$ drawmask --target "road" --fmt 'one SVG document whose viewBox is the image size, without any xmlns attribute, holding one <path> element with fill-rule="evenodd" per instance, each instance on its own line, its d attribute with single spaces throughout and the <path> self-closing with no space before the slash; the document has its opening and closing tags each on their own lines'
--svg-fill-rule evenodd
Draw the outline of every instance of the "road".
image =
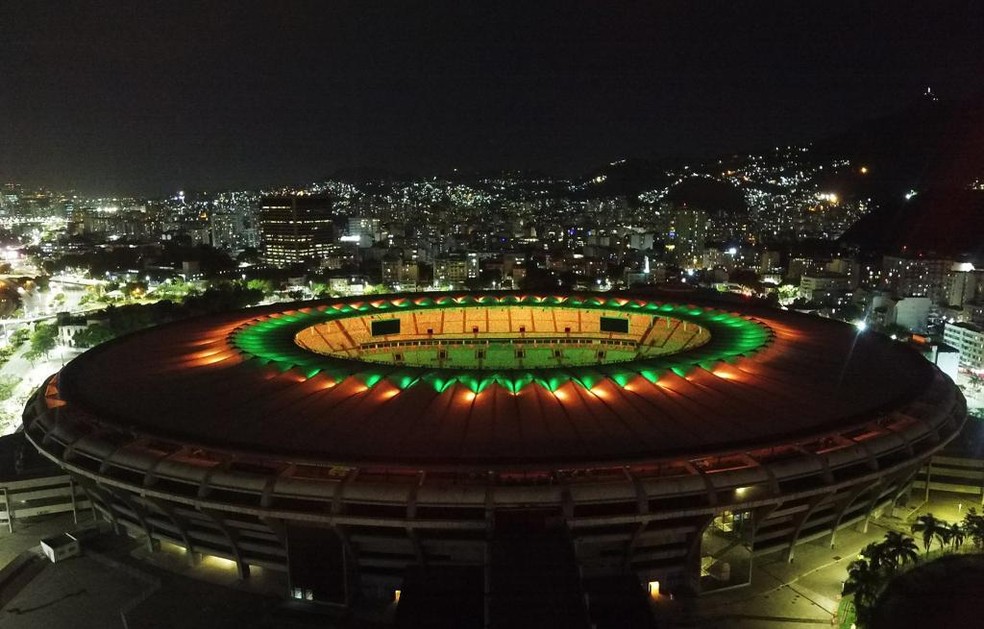
<svg viewBox="0 0 984 629">
<path fill-rule="evenodd" d="M 60 369 L 66 362 L 80 352 L 71 348 L 57 347 L 52 351 L 47 359 L 42 358 L 33 363 L 22 356 L 29 347 L 29 343 L 25 343 L 6 364 L 0 367 L 0 378 L 19 378 L 20 381 L 10 398 L 0 403 L 0 436 L 15 432 L 20 426 L 22 413 L 27 400 L 33 392 L 46 378 Z"/>
<path fill-rule="evenodd" d="M 27 399 L 46 377 L 57 371 L 69 360 L 80 352 L 71 348 L 57 347 L 46 357 L 33 362 L 24 358 L 24 354 L 30 347 L 30 343 L 24 343 L 11 358 L 0 369 L 0 378 L 16 378 L 20 381 L 10 398 L 0 402 L 0 436 L 15 432 L 20 425 L 22 412 Z M 58 308 L 74 315 L 82 315 L 105 308 L 104 304 L 79 305 L 85 291 L 69 288 L 60 292 L 55 284 L 53 292 L 57 291 L 65 294 L 65 302 Z M 34 315 L 15 319 L 0 319 L 0 326 L 5 334 L 17 329 L 30 326 L 39 321 L 53 321 L 57 315 L 53 312 L 41 312 Z"/>
</svg>

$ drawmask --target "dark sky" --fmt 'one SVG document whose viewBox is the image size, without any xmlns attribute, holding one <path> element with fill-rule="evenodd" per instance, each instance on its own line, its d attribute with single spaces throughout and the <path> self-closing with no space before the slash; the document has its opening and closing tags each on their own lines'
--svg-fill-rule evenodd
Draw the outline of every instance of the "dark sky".
<svg viewBox="0 0 984 629">
<path fill-rule="evenodd" d="M 397 1 L 238 2 L 6 0 L 0 3 L 0 180 L 102 193 L 148 193 L 300 183 L 322 179 L 338 167 L 371 166 L 422 173 L 451 169 L 534 168 L 566 176 L 618 158 L 705 154 L 807 139 L 901 108 L 929 85 L 944 98 L 965 96 L 984 87 L 984 1 L 815 2 L 665 1 L 638 2 L 411 2 Z"/>
</svg>

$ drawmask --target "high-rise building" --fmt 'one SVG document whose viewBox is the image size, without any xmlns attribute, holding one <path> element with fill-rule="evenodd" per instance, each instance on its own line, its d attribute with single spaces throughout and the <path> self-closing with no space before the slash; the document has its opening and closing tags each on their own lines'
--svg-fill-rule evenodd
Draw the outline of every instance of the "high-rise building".
<svg viewBox="0 0 984 629">
<path fill-rule="evenodd" d="M 374 218 L 358 217 L 349 217 L 348 222 L 348 239 L 352 242 L 358 243 L 360 247 L 366 248 L 370 246 L 379 239 L 379 220 Z"/>
<path fill-rule="evenodd" d="M 969 323 L 955 323 L 946 325 L 944 329 L 944 341 L 958 350 L 960 354 L 959 362 L 961 367 L 977 371 L 984 370 L 984 327 Z"/>
<path fill-rule="evenodd" d="M 669 222 L 665 229 L 664 237 L 670 257 L 675 263 L 684 268 L 699 268 L 703 259 L 708 223 L 708 216 L 704 211 L 683 206 L 674 209 L 669 216 Z"/>
<path fill-rule="evenodd" d="M 951 280 L 949 286 L 947 304 L 962 307 L 970 302 L 975 302 L 979 294 L 984 296 L 984 270 L 975 268 L 971 263 L 954 263 L 951 269 Z"/>
<path fill-rule="evenodd" d="M 330 198 L 309 196 L 280 196 L 262 198 L 260 209 L 260 227 L 264 242 L 266 262 L 276 267 L 288 267 L 301 264 L 318 264 L 328 253 L 333 242 L 332 206 Z"/>
<path fill-rule="evenodd" d="M 953 261 L 944 259 L 908 258 L 893 256 L 884 256 L 883 261 L 883 277 L 887 283 L 900 297 L 916 296 L 927 296 L 935 303 L 947 301 L 952 275 Z"/>
<path fill-rule="evenodd" d="M 478 277 L 479 271 L 478 256 L 474 253 L 465 254 L 455 253 L 434 259 L 434 281 L 444 284 L 459 284 L 468 279 Z"/>
<path fill-rule="evenodd" d="M 391 254 L 384 257 L 381 261 L 381 275 L 383 284 L 389 286 L 396 284 L 416 285 L 419 279 L 419 264 L 415 261 L 405 261 L 398 255 Z"/>
</svg>

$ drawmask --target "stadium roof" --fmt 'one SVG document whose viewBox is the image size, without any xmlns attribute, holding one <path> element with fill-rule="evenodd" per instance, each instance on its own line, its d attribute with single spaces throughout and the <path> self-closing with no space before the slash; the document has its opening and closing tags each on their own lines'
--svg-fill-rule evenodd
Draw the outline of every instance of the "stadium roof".
<svg viewBox="0 0 984 629">
<path fill-rule="evenodd" d="M 175 440 L 194 446 L 305 461 L 345 464 L 379 463 L 483 469 L 505 464 L 623 463 L 763 448 L 857 429 L 924 392 L 934 376 L 934 368 L 917 353 L 886 338 L 835 321 L 763 308 L 742 307 L 738 313 L 700 304 L 670 304 L 629 296 L 563 294 L 542 296 L 494 293 L 386 296 L 263 307 L 175 323 L 127 336 L 87 352 L 62 369 L 58 384 L 61 398 L 96 422 L 152 439 Z M 492 334 L 493 323 L 474 334 L 464 322 L 460 332 L 433 328 L 382 337 L 387 343 L 424 338 L 474 342 L 488 336 L 564 348 L 571 338 L 599 344 L 617 335 L 586 332 L 557 324 L 557 313 L 585 312 L 594 317 L 612 315 L 688 323 L 710 335 L 708 342 L 683 344 L 677 352 L 596 363 L 524 368 L 522 362 L 493 368 L 466 363 L 406 366 L 390 355 L 379 363 L 358 358 L 358 347 L 371 340 L 368 321 L 413 315 L 458 324 L 479 312 L 489 322 L 492 310 L 509 315 L 506 333 Z M 345 336 L 363 325 L 366 338 L 349 338 L 349 346 L 319 354 L 296 345 L 299 332 L 327 322 Z M 519 332 L 512 315 L 538 329 Z"/>
</svg>

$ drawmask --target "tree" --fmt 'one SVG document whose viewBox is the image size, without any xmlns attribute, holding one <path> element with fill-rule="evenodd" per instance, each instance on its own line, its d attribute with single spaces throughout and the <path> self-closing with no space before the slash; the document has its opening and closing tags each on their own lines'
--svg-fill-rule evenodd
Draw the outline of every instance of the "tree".
<svg viewBox="0 0 984 629">
<path fill-rule="evenodd" d="M 969 374 L 969 383 L 974 390 L 979 390 L 984 384 L 984 377 L 976 372 L 972 371 Z"/>
<path fill-rule="evenodd" d="M 885 560 L 885 565 L 890 566 L 893 571 L 896 571 L 905 564 L 918 562 L 918 549 L 914 541 L 911 537 L 895 531 L 890 531 L 886 533 L 885 538 L 879 545 L 881 549 L 881 554 Z"/>
<path fill-rule="evenodd" d="M 86 348 L 93 347 L 109 340 L 113 339 L 115 335 L 112 330 L 103 325 L 95 324 L 75 333 L 73 339 L 77 347 Z"/>
<path fill-rule="evenodd" d="M 363 295 L 370 295 L 385 294 L 391 291 L 383 284 L 376 284 L 374 285 L 366 285 L 364 291 Z"/>
<path fill-rule="evenodd" d="M 860 552 L 859 558 L 867 562 L 870 568 L 877 570 L 884 568 L 892 563 L 891 559 L 888 555 L 885 547 L 882 543 L 876 542 L 872 542 L 863 548 Z"/>
<path fill-rule="evenodd" d="M 25 327 L 19 327 L 10 335 L 10 344 L 16 347 L 18 347 L 29 340 L 31 332 Z"/>
<path fill-rule="evenodd" d="M 959 550 L 965 540 L 966 535 L 961 523 L 951 523 L 948 527 L 948 540 L 953 550 Z"/>
<path fill-rule="evenodd" d="M 934 537 L 942 540 L 946 533 L 942 532 L 947 528 L 947 523 L 937 518 L 931 512 L 918 517 L 912 526 L 912 533 L 921 532 L 923 544 L 927 555 L 928 555 Z"/>
<path fill-rule="evenodd" d="M 247 282 L 246 287 L 251 290 L 256 290 L 261 292 L 264 298 L 268 297 L 273 294 L 275 287 L 272 281 L 267 279 L 252 279 Z"/>
<path fill-rule="evenodd" d="M 137 299 L 144 297 L 146 294 L 148 289 L 148 285 L 146 282 L 139 280 L 134 280 L 126 283 L 121 289 L 123 292 L 126 298 Z"/>
<path fill-rule="evenodd" d="M 56 325 L 51 324 L 37 323 L 30 337 L 30 346 L 23 356 L 32 362 L 43 356 L 47 357 L 48 353 L 55 347 L 57 341 L 58 329 Z"/>
<path fill-rule="evenodd" d="M 0 401 L 4 401 L 11 398 L 16 388 L 20 383 L 22 379 L 12 376 L 4 376 L 0 378 Z"/>
<path fill-rule="evenodd" d="M 854 603 L 857 614 L 858 625 L 866 626 L 870 617 L 872 607 L 883 588 L 885 577 L 882 571 L 875 568 L 865 559 L 858 559 L 848 565 L 848 578 L 844 581 L 842 595 L 854 595 Z"/>
<path fill-rule="evenodd" d="M 918 562 L 918 548 L 912 537 L 890 530 L 882 541 L 869 544 L 861 552 L 857 560 L 850 563 L 848 567 L 848 577 L 845 581 L 842 594 L 853 596 L 859 626 L 867 626 L 872 608 L 892 577 L 894 577 L 905 564 Z"/>
<path fill-rule="evenodd" d="M 965 515 L 962 525 L 966 536 L 971 540 L 977 549 L 981 549 L 984 544 L 984 515 L 977 513 L 975 508 L 971 507 Z"/>
</svg>

